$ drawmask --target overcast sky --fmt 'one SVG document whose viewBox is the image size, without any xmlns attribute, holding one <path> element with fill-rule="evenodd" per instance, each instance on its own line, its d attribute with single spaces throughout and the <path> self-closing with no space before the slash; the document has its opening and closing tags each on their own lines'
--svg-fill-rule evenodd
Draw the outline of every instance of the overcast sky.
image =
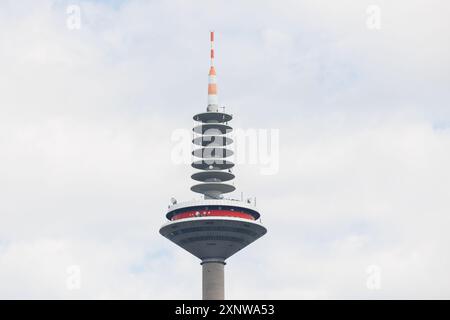
<svg viewBox="0 0 450 320">
<path fill-rule="evenodd" d="M 172 132 L 193 127 L 192 115 L 206 109 L 206 98 L 210 29 L 216 30 L 216 64 L 220 102 L 234 115 L 233 126 L 244 129 L 279 129 L 279 171 L 263 175 L 262 164 L 243 163 L 236 168 L 238 195 L 255 196 L 268 234 L 228 260 L 226 268 L 226 297 L 235 299 L 368 298 L 450 298 L 450 42 L 450 3 L 444 0 L 262 1 L 62 1 L 0 0 L 0 298 L 77 298 L 201 299 L 201 268 L 197 259 L 159 235 L 170 197 L 174 196 L 180 201 L 192 199 L 189 165 L 175 163 L 171 157 L 174 146 Z M 73 25 L 77 7 L 80 11 L 80 29 Z"/>
</svg>

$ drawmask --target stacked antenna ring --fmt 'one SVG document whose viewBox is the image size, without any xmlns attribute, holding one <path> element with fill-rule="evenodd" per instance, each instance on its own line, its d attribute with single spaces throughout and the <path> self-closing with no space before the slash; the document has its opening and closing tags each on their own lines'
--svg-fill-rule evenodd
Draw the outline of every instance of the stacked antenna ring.
<svg viewBox="0 0 450 320">
<path fill-rule="evenodd" d="M 194 116 L 193 119 L 201 123 L 193 128 L 193 131 L 196 136 L 192 141 L 195 147 L 199 147 L 192 151 L 192 155 L 200 160 L 192 161 L 192 167 L 201 171 L 194 173 L 191 177 L 193 180 L 201 182 L 192 186 L 191 190 L 204 195 L 206 199 L 219 199 L 223 198 L 223 194 L 231 192 L 235 190 L 234 186 L 225 182 L 233 180 L 235 176 L 230 169 L 235 165 L 232 161 L 225 159 L 233 155 L 233 151 L 227 148 L 234 141 L 226 135 L 233 130 L 227 123 L 232 119 L 232 115 L 221 112 L 204 112 Z"/>
</svg>

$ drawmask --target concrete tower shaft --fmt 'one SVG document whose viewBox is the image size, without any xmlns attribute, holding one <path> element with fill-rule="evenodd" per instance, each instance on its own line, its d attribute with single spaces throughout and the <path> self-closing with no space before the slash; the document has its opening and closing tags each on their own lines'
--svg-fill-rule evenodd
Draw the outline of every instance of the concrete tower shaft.
<svg viewBox="0 0 450 320">
<path fill-rule="evenodd" d="M 202 267 L 202 296 L 203 300 L 224 300 L 224 270 L 225 262 L 218 260 L 205 260 L 201 263 Z"/>
</svg>

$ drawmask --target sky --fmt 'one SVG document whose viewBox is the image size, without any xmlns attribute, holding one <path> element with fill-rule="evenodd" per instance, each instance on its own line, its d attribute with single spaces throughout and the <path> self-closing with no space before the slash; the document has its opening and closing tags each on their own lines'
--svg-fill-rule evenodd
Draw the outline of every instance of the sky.
<svg viewBox="0 0 450 320">
<path fill-rule="evenodd" d="M 450 2 L 442 0 L 344 1 L 321 0 L 205 1 L 112 1 L 0 0 L 0 299 L 201 299 L 201 262 L 158 234 L 171 196 L 181 201 L 199 197 L 190 191 L 192 167 L 174 160 L 174 132 L 192 128 L 192 116 L 206 109 L 207 75 L 209 63 L 209 30 L 216 31 L 216 64 L 220 102 L 234 115 L 233 127 L 277 133 L 272 146 L 277 170 L 263 170 L 268 165 L 260 161 L 239 163 L 235 170 L 237 191 L 255 198 L 268 234 L 227 260 L 225 298 L 242 299 L 450 299 L 450 168 L 450 19 Z"/>
</svg>

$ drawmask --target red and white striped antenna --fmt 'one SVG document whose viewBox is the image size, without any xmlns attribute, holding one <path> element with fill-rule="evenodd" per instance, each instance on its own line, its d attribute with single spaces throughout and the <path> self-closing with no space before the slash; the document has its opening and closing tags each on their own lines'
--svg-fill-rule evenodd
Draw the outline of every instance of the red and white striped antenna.
<svg viewBox="0 0 450 320">
<path fill-rule="evenodd" d="M 211 31 L 210 34 L 210 43 L 211 47 L 210 52 L 211 68 L 214 64 L 214 31 Z"/>
<path fill-rule="evenodd" d="M 214 65 L 214 31 L 211 31 L 210 34 L 210 67 L 208 81 L 208 104 L 207 111 L 210 112 L 217 112 L 218 110 L 217 84 L 216 81 L 216 73 Z"/>
</svg>

